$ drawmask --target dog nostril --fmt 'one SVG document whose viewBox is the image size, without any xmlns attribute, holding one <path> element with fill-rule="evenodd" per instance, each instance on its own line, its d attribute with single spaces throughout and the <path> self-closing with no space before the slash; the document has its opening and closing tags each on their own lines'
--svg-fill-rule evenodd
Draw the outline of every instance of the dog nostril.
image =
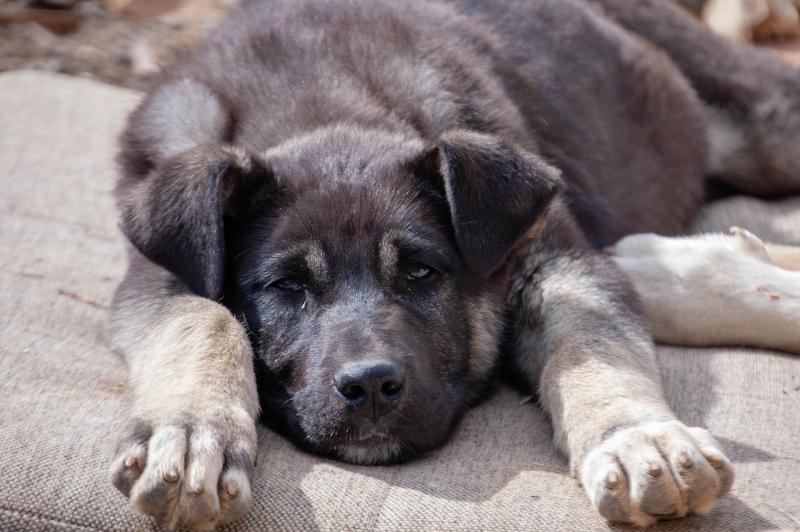
<svg viewBox="0 0 800 532">
<path fill-rule="evenodd" d="M 366 396 L 366 391 L 361 385 L 357 384 L 352 384 L 344 386 L 340 389 L 340 393 L 347 399 L 351 401 L 358 401 L 362 399 Z"/>
<path fill-rule="evenodd" d="M 387 381 L 382 384 L 381 388 L 381 392 L 383 395 L 391 398 L 399 393 L 403 387 L 404 382 L 394 381 Z"/>
</svg>

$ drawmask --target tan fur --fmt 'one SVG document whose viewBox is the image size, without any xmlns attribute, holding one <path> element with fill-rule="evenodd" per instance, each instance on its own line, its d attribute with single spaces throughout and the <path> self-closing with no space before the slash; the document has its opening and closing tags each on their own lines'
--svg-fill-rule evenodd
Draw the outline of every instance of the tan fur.
<svg viewBox="0 0 800 532">
<path fill-rule="evenodd" d="M 793 38 L 800 35 L 800 2 L 797 0 L 767 0 L 767 4 L 769 9 L 769 16 L 760 23 L 754 26 L 752 30 L 753 40 L 758 41 L 780 40 Z"/>
<path fill-rule="evenodd" d="M 708 0 L 702 9 L 701 18 L 712 31 L 733 39 L 745 41 L 755 40 L 759 41 L 781 39 L 797 36 L 800 32 L 800 14 L 798 10 L 800 3 L 795 0 Z"/>
<path fill-rule="evenodd" d="M 229 311 L 217 303 L 175 288 L 178 284 L 169 273 L 151 263 L 131 248 L 131 271 L 116 296 L 113 323 L 114 346 L 124 354 L 129 367 L 128 397 L 130 429 L 121 434 L 117 457 L 111 468 L 112 480 L 119 489 L 130 496 L 132 503 L 142 512 L 162 516 L 171 527 L 189 526 L 204 530 L 235 519 L 250 508 L 249 478 L 256 449 L 255 420 L 259 411 L 252 361 L 252 351 L 245 332 Z M 240 459 L 223 471 L 225 456 L 235 456 Z"/>
<path fill-rule="evenodd" d="M 613 327 L 616 332 L 590 337 L 581 333 L 588 319 L 581 314 L 602 312 L 610 299 L 584 276 L 566 276 L 548 285 L 545 292 L 545 304 L 552 315 L 547 333 L 552 339 L 549 345 L 555 354 L 542 373 L 542 402 L 553 418 L 556 444 L 570 457 L 579 479 L 599 512 L 607 519 L 646 526 L 655 522 L 654 514 L 673 514 L 677 516 L 708 510 L 718 497 L 729 489 L 733 476 L 729 463 L 716 443 L 702 447 L 689 434 L 692 430 L 676 420 L 663 398 L 654 361 L 652 343 L 633 328 Z M 678 487 L 682 480 L 667 473 L 676 470 L 682 455 L 691 456 L 697 465 L 690 483 L 696 495 L 687 499 Z M 704 453 L 719 456 L 726 466 L 716 471 L 704 458 Z M 650 463 L 658 463 L 667 474 L 659 478 L 648 475 Z M 613 471 L 624 484 L 609 486 L 609 477 Z M 626 464 L 625 472 L 619 469 L 620 460 Z M 610 431 L 615 433 L 612 437 L 602 440 Z"/>
<path fill-rule="evenodd" d="M 470 325 L 472 335 L 471 344 L 471 355 L 469 360 L 470 368 L 470 374 L 480 381 L 484 380 L 496 363 L 499 341 L 503 328 L 502 313 L 502 306 L 488 297 L 482 297 L 474 301 L 468 301 Z"/>
<path fill-rule="evenodd" d="M 618 297 L 620 284 L 608 282 L 609 277 L 623 276 L 606 258 L 576 253 L 562 254 L 557 251 L 565 240 L 548 238 L 546 229 L 519 260 L 531 268 L 512 303 L 529 308 L 537 308 L 537 313 L 527 318 L 532 330 L 519 332 L 514 349 L 525 353 L 531 366 L 519 368 L 530 375 L 537 372 L 537 363 L 543 363 L 539 385 L 540 401 L 552 420 L 556 445 L 569 457 L 571 466 L 598 511 L 609 520 L 646 526 L 655 522 L 659 515 L 682 515 L 706 511 L 731 487 L 734 472 L 719 446 L 704 429 L 687 427 L 676 419 L 663 395 L 652 340 L 635 313 L 637 302 Z M 563 235 L 568 229 L 563 201 L 558 200 L 553 203 L 548 224 L 559 224 Z M 697 466 L 687 478 L 678 474 L 681 461 L 688 455 Z M 651 466 L 660 468 L 659 475 L 651 475 Z M 538 291 L 531 288 L 538 282 Z"/>
</svg>

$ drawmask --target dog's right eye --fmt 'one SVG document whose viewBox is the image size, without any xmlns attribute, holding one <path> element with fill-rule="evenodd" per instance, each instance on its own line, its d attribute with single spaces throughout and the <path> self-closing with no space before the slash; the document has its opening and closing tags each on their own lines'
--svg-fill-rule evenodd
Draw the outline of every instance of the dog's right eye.
<svg viewBox="0 0 800 532">
<path fill-rule="evenodd" d="M 295 292 L 304 290 L 305 288 L 303 284 L 295 279 L 291 277 L 287 277 L 279 280 L 271 284 L 270 287 L 278 288 L 279 290 Z"/>
<path fill-rule="evenodd" d="M 433 273 L 433 269 L 424 264 L 420 263 L 412 263 L 408 269 L 408 272 L 406 277 L 408 281 L 419 281 L 424 279 L 428 277 Z"/>
</svg>

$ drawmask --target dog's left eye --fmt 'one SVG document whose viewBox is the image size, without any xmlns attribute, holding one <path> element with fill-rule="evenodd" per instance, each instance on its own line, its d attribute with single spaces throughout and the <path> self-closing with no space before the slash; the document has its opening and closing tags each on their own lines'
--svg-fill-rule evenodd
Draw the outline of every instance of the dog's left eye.
<svg viewBox="0 0 800 532">
<path fill-rule="evenodd" d="M 288 291 L 295 291 L 293 292 L 304 290 L 304 285 L 295 279 L 291 277 L 287 277 L 281 279 L 270 285 L 281 290 Z"/>
<path fill-rule="evenodd" d="M 423 264 L 419 263 L 414 263 L 409 266 L 406 279 L 409 281 L 418 281 L 424 279 L 428 277 L 433 273 L 433 269 Z"/>
</svg>

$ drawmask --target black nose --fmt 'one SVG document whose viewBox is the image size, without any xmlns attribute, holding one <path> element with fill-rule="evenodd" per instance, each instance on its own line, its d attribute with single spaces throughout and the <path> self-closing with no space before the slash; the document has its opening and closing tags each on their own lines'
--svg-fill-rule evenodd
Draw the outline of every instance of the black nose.
<svg viewBox="0 0 800 532">
<path fill-rule="evenodd" d="M 351 362 L 345 365 L 337 372 L 334 378 L 334 387 L 338 393 L 347 405 L 358 409 L 365 414 L 372 414 L 374 420 L 386 413 L 396 405 L 403 394 L 405 386 L 404 372 L 392 362 L 381 360 L 377 361 Z"/>
</svg>

